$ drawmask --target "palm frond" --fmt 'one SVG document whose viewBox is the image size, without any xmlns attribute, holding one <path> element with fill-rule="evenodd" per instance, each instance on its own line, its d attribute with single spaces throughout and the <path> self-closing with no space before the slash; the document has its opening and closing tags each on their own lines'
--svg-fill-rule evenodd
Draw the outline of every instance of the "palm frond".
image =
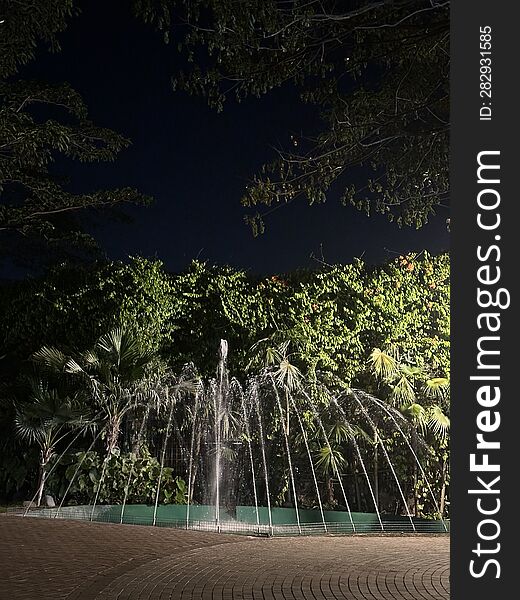
<svg viewBox="0 0 520 600">
<path fill-rule="evenodd" d="M 442 438 L 446 436 L 450 428 L 450 420 L 449 418 L 438 405 L 434 405 L 428 408 L 428 425 L 434 434 Z"/>
<path fill-rule="evenodd" d="M 33 378 L 27 378 L 25 383 L 27 392 L 25 399 L 17 404 L 15 418 L 15 431 L 20 438 L 29 443 L 45 444 L 52 446 L 62 434 L 64 428 L 68 428 L 85 426 L 86 412 L 84 407 L 79 401 L 79 394 L 69 395 L 62 395 L 60 391 L 41 379 Z"/>
<path fill-rule="evenodd" d="M 71 374 L 86 374 L 82 366 L 73 358 L 69 358 L 66 363 L 64 367 L 65 371 Z"/>
<path fill-rule="evenodd" d="M 449 390 L 450 382 L 448 378 L 442 377 L 435 377 L 427 380 L 425 384 L 425 391 L 428 396 L 436 398 L 441 399 L 445 398 Z"/>
<path fill-rule="evenodd" d="M 423 370 L 421 367 L 408 365 L 406 364 L 401 364 L 399 368 L 400 368 L 400 370 L 406 377 L 410 378 L 414 378 L 418 377 L 423 374 Z"/>
<path fill-rule="evenodd" d="M 346 462 L 344 457 L 340 450 L 329 445 L 327 445 L 319 449 L 316 465 L 323 473 L 338 472 L 341 466 Z"/>
<path fill-rule="evenodd" d="M 403 374 L 398 380 L 396 384 L 393 387 L 391 395 L 392 401 L 396 404 L 408 405 L 415 402 L 416 396 L 413 386 L 407 377 Z"/>
<path fill-rule="evenodd" d="M 423 435 L 425 434 L 428 423 L 428 417 L 427 410 L 423 406 L 418 403 L 413 403 L 402 407 L 403 414 L 407 416 L 420 430 Z"/>
<path fill-rule="evenodd" d="M 398 371 L 398 366 L 395 358 L 378 348 L 374 348 L 370 356 L 369 361 L 375 374 L 378 378 L 387 380 L 394 378 Z"/>
<path fill-rule="evenodd" d="M 329 440 L 333 441 L 337 444 L 339 444 L 350 439 L 355 435 L 351 427 L 346 422 L 342 421 L 336 421 L 329 430 L 328 435 Z"/>
<path fill-rule="evenodd" d="M 290 390 L 296 389 L 300 384 L 302 377 L 302 372 L 285 357 L 279 364 L 279 366 L 274 375 L 277 384 Z"/>
<path fill-rule="evenodd" d="M 66 367 L 69 357 L 63 352 L 55 347 L 45 346 L 32 355 L 32 360 L 40 366 L 55 373 L 63 373 L 66 371 Z"/>
</svg>

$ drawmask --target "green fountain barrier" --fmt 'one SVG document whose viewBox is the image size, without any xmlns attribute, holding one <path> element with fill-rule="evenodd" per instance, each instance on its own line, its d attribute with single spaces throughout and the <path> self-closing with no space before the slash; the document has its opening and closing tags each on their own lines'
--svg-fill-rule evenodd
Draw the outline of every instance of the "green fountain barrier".
<svg viewBox="0 0 520 600">
<path fill-rule="evenodd" d="M 397 532 L 442 533 L 449 529 L 449 524 L 445 521 L 415 518 L 401 515 L 382 515 L 383 529 L 376 513 L 336 511 L 323 511 L 324 523 L 320 511 L 313 509 L 300 509 L 297 514 L 294 508 L 272 507 L 270 520 L 268 508 L 259 506 L 258 510 L 253 506 L 237 506 L 233 511 L 221 509 L 218 527 L 216 521 L 215 507 L 206 505 L 190 505 L 188 519 L 187 505 L 159 505 L 156 511 L 153 505 L 138 504 L 125 506 L 122 520 L 122 505 L 99 506 L 93 520 L 99 522 L 121 523 L 139 525 L 153 525 L 165 527 L 180 527 L 194 529 L 226 531 L 268 535 L 330 533 L 393 533 Z M 74 507 L 80 519 L 81 507 Z M 72 513 L 68 518 L 75 518 Z"/>
</svg>

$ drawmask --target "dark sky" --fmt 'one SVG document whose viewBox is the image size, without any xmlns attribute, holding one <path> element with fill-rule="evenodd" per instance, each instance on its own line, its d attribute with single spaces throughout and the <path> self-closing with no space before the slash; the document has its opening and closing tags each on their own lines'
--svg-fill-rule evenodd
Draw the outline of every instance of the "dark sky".
<svg viewBox="0 0 520 600">
<path fill-rule="evenodd" d="M 117 130 L 132 140 L 132 147 L 124 151 L 115 163 L 95 165 L 66 164 L 77 191 L 106 187 L 132 186 L 156 198 L 153 207 L 132 210 L 133 223 L 105 222 L 94 231 L 96 237 L 110 258 L 123 259 L 129 255 L 158 256 L 170 271 L 182 270 L 193 258 L 244 268 L 260 274 L 279 272 L 316 265 L 310 255 L 322 257 L 328 262 L 348 262 L 362 254 L 367 262 L 380 262 L 399 253 L 426 249 L 435 254 L 448 249 L 449 242 L 445 224 L 447 214 L 443 211 L 422 230 L 400 229 L 380 215 L 368 217 L 352 208 L 342 206 L 333 191 L 325 204 L 309 207 L 303 200 L 280 208 L 267 219 L 266 234 L 254 239 L 243 219 L 245 211 L 239 202 L 246 182 L 262 164 L 273 157 L 272 146 L 287 143 L 290 134 L 316 129 L 318 121 L 314 108 L 301 103 L 295 90 L 289 86 L 259 100 L 251 99 L 241 104 L 230 102 L 220 115 L 207 107 L 204 100 L 170 90 L 170 76 L 180 67 L 175 45 L 165 46 L 160 35 L 133 17 L 125 2 L 83 2 L 82 13 L 60 37 L 62 52 L 55 54 L 40 52 L 37 60 L 22 70 L 22 76 L 58 82 L 67 81 L 83 95 L 94 123 Z"/>
</svg>

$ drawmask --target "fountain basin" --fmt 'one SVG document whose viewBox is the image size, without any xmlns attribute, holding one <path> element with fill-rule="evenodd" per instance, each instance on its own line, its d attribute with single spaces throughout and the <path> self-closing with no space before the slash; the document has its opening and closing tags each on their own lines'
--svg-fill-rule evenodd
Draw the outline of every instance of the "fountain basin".
<svg viewBox="0 0 520 600">
<path fill-rule="evenodd" d="M 320 511 L 312 509 L 299 509 L 299 527 L 295 508 L 272 507 L 271 512 L 271 527 L 269 523 L 269 512 L 267 507 L 258 506 L 258 520 L 255 506 L 236 506 L 233 512 L 220 508 L 220 521 L 216 521 L 215 507 L 208 505 L 191 505 L 188 510 L 187 505 L 158 505 L 155 517 L 155 526 L 181 528 L 206 531 L 215 531 L 269 536 L 337 534 L 376 533 L 446 533 L 449 529 L 449 521 L 422 519 L 396 515 L 381 515 L 383 529 L 376 513 L 352 512 L 352 519 L 347 511 L 324 511 L 324 524 Z M 129 504 L 125 506 L 122 519 L 122 505 L 98 505 L 92 512 L 92 506 L 70 506 L 57 509 L 42 509 L 28 512 L 28 516 L 53 518 L 88 520 L 97 522 L 118 523 L 150 526 L 154 524 L 154 506 L 143 504 Z"/>
</svg>

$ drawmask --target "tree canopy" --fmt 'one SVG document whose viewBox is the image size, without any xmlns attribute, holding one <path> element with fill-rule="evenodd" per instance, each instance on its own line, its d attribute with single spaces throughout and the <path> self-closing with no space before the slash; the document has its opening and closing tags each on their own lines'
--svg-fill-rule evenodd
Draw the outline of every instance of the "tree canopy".
<svg viewBox="0 0 520 600">
<path fill-rule="evenodd" d="M 253 209 L 246 217 L 255 234 L 264 230 L 264 216 L 280 205 L 302 198 L 310 203 L 323 202 L 332 193 L 367 213 L 379 212 L 401 225 L 422 226 L 448 198 L 449 62 L 449 2 L 418 0 L 354 0 L 340 4 L 332 0 L 297 0 L 293 2 L 242 0 L 239 8 L 228 0 L 138 0 L 128 3 L 138 17 L 162 30 L 167 41 L 173 39 L 187 58 L 188 69 L 173 76 L 174 87 L 207 97 L 209 104 L 221 111 L 229 97 L 261 96 L 286 84 L 296 86 L 303 100 L 316 106 L 321 116 L 321 129 L 309 132 L 305 123 L 278 148 L 275 160 L 254 174 L 243 195 L 243 204 Z M 89 209 L 110 208 L 126 203 L 146 203 L 149 199 L 133 189 L 102 190 L 75 194 L 51 166 L 58 154 L 84 161 L 113 160 L 130 142 L 114 132 L 91 124 L 80 96 L 66 84 L 59 86 L 13 80 L 21 66 L 33 59 L 38 46 L 59 49 L 58 35 L 79 11 L 72 0 L 44 0 L 36 8 L 9 1 L 5 3 L 0 42 L 0 229 L 4 243 L 13 246 L 13 240 L 39 239 L 53 243 L 60 240 L 88 241 L 76 217 Z"/>
<path fill-rule="evenodd" d="M 10 1 L 4 3 L 0 27 L 0 244 L 3 254 L 12 257 L 15 247 L 23 255 L 25 245 L 29 243 L 35 262 L 34 242 L 64 247 L 63 242 L 77 244 L 92 244 L 93 240 L 86 232 L 77 215 L 102 209 L 113 209 L 126 203 L 147 204 L 151 199 L 132 188 L 90 190 L 86 192 L 73 191 L 68 178 L 61 173 L 65 161 L 56 162 L 64 158 L 82 162 L 111 161 L 130 144 L 129 140 L 109 129 L 97 126 L 89 120 L 87 109 L 80 95 L 66 83 L 58 85 L 20 79 L 18 69 L 33 58 L 38 47 L 43 44 L 59 50 L 56 34 L 65 28 L 68 18 L 77 12 L 70 0 L 47 0 L 34 6 Z"/>
<path fill-rule="evenodd" d="M 135 331 L 145 347 L 158 351 L 177 367 L 192 360 L 204 375 L 213 373 L 220 338 L 228 339 L 230 347 L 230 365 L 235 372 L 244 372 L 251 360 L 251 347 L 262 339 L 270 348 L 289 340 L 299 368 L 306 374 L 314 369 L 334 373 L 344 381 L 353 382 L 364 371 L 372 348 L 396 347 L 405 361 L 424 367 L 435 376 L 445 376 L 449 371 L 449 259 L 447 255 L 435 256 L 404 256 L 379 267 L 370 267 L 361 261 L 279 276 L 253 278 L 243 271 L 196 262 L 178 275 L 168 275 L 160 262 L 136 258 L 130 264 L 114 263 L 82 268 L 57 267 L 45 278 L 12 285 L 3 295 L 1 336 L 4 340 L 5 364 L 23 359 L 44 345 L 88 349 L 101 334 L 120 324 Z"/>
<path fill-rule="evenodd" d="M 343 201 L 366 211 L 380 212 L 401 225 L 422 226 L 448 196 L 449 66 L 449 2 L 418 0 L 356 0 L 338 3 L 334 0 L 297 0 L 292 2 L 245 0 L 238 3 L 227 0 L 197 0 L 187 3 L 171 0 L 142 0 L 136 4 L 138 14 L 172 36 L 187 57 L 190 68 L 174 77 L 174 86 L 206 97 L 211 105 L 222 111 L 229 96 L 241 100 L 249 96 L 259 97 L 288 83 L 298 88 L 304 101 L 316 105 L 322 117 L 321 130 L 296 132 L 277 151 L 277 158 L 254 176 L 243 197 L 243 204 L 249 207 L 267 206 L 266 215 L 273 207 L 302 197 L 311 203 L 323 202 L 334 184 Z M 258 212 L 247 217 L 255 232 L 263 231 L 263 216 Z M 180 28 L 171 28 L 177 22 L 183 23 Z"/>
</svg>

